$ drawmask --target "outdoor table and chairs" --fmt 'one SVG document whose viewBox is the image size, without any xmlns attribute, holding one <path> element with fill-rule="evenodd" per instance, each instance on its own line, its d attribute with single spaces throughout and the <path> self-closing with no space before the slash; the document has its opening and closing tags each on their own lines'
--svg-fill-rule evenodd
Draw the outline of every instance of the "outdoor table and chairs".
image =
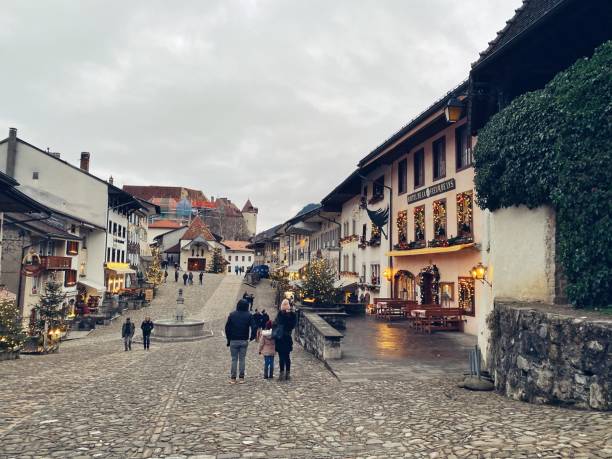
<svg viewBox="0 0 612 459">
<path fill-rule="evenodd" d="M 415 309 L 411 310 L 412 324 L 417 330 L 430 332 L 438 330 L 450 331 L 455 330 L 460 330 L 462 325 L 465 320 L 464 316 L 466 312 L 461 308 L 455 308 L 441 307 L 438 305 L 423 305 L 423 308 Z"/>
</svg>

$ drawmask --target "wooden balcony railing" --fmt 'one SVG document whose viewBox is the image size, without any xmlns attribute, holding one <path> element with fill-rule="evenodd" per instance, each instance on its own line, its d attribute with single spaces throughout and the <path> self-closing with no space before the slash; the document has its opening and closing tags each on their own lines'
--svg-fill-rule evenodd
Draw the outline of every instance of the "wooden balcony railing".
<svg viewBox="0 0 612 459">
<path fill-rule="evenodd" d="M 72 257 L 50 256 L 41 256 L 41 265 L 44 269 L 51 270 L 62 270 L 71 269 Z"/>
</svg>

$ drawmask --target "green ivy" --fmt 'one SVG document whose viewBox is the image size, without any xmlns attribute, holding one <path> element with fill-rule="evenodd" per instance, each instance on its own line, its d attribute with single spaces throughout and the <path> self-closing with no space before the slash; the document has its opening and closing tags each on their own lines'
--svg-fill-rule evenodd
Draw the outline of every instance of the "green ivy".
<svg viewBox="0 0 612 459">
<path fill-rule="evenodd" d="M 518 205 L 525 205 L 531 208 L 543 205 L 552 205 L 557 212 L 558 256 L 568 280 L 567 296 L 576 307 L 610 307 L 612 290 L 612 65 L 612 40 L 599 47 L 590 59 L 581 59 L 550 81 L 544 89 L 522 95 L 493 117 L 480 132 L 474 152 L 477 201 L 480 206 L 491 210 Z"/>
</svg>

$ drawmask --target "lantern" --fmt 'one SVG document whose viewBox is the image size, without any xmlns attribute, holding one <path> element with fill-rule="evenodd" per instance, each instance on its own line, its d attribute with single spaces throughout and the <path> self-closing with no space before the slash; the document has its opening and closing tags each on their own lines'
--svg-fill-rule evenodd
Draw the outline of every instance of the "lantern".
<svg viewBox="0 0 612 459">
<path fill-rule="evenodd" d="M 458 122 L 461 117 L 463 110 L 464 105 L 462 101 L 455 97 L 452 97 L 448 102 L 446 106 L 444 111 L 447 122 L 452 123 Z"/>
</svg>

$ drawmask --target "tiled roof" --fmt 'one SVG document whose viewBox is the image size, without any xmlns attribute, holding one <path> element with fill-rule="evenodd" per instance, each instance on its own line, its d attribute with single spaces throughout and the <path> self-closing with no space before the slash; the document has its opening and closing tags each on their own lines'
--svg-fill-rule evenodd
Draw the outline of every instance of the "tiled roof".
<svg viewBox="0 0 612 459">
<path fill-rule="evenodd" d="M 252 212 L 257 213 L 258 211 L 258 209 L 253 206 L 249 198 L 247 200 L 242 209 L 242 212 Z"/>
<path fill-rule="evenodd" d="M 229 250 L 238 251 L 252 251 L 251 249 L 247 248 L 249 241 L 240 241 L 228 240 L 224 240 L 223 243 Z"/>
<path fill-rule="evenodd" d="M 182 227 L 184 225 L 177 221 L 171 220 L 156 220 L 148 225 L 149 228 L 170 229 L 174 229 Z"/>
<path fill-rule="evenodd" d="M 522 4 L 515 12 L 514 16 L 506 22 L 504 28 L 497 32 L 495 39 L 488 43 L 489 46 L 481 52 L 478 60 L 471 65 L 475 67 L 487 58 L 502 48 L 516 37 L 529 28 L 548 13 L 567 0 L 523 0 Z"/>
<path fill-rule="evenodd" d="M 123 190 L 139 198 L 147 200 L 151 200 L 155 198 L 171 198 L 177 201 L 181 200 L 185 195 L 189 200 L 204 201 L 209 201 L 202 191 L 182 187 L 170 186 L 158 186 L 152 185 L 148 186 L 128 185 L 124 185 Z"/>
<path fill-rule="evenodd" d="M 235 204 L 231 202 L 228 198 L 218 198 L 214 201 L 217 205 L 217 207 L 222 215 L 233 217 L 241 217 L 242 214 Z"/>
<path fill-rule="evenodd" d="M 196 216 L 189 226 L 188 230 L 184 234 L 180 240 L 193 240 L 199 236 L 203 238 L 208 241 L 217 241 L 213 235 L 207 225 L 203 222 L 199 216 Z"/>
</svg>

